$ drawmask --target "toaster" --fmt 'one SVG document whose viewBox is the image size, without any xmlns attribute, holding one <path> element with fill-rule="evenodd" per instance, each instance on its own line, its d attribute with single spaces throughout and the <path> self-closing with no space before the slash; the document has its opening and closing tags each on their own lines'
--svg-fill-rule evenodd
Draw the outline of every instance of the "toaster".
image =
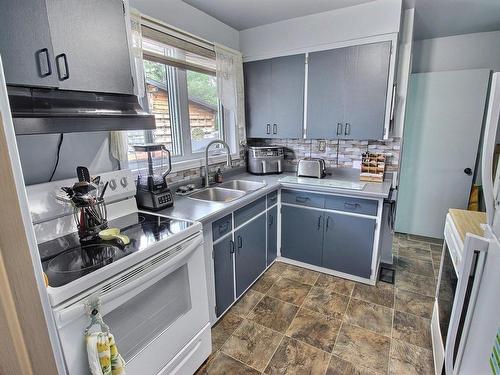
<svg viewBox="0 0 500 375">
<path fill-rule="evenodd" d="M 297 177 L 307 177 L 322 178 L 326 176 L 326 164 L 324 160 L 320 158 L 305 158 L 299 160 L 297 171 Z"/>
<path fill-rule="evenodd" d="M 283 147 L 275 146 L 252 146 L 248 148 L 247 168 L 249 173 L 262 175 L 265 174 L 277 174 L 282 173 L 284 161 L 284 151 Z"/>
</svg>

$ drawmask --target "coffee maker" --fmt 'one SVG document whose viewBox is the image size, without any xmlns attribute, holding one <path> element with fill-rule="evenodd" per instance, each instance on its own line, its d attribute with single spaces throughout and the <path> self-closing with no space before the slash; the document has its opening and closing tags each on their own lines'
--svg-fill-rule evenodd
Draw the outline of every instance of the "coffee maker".
<svg viewBox="0 0 500 375">
<path fill-rule="evenodd" d="M 155 211 L 167 208 L 173 206 L 173 195 L 166 182 L 166 176 L 171 172 L 171 153 L 164 145 L 150 143 L 152 144 L 133 145 L 134 149 L 137 161 L 145 159 L 144 154 L 139 159 L 137 156 L 138 153 L 146 153 L 148 167 L 147 170 L 147 175 L 143 175 L 140 169 L 137 180 L 137 191 L 136 198 L 138 206 L 143 209 Z M 168 166 L 160 175 L 154 172 L 155 167 L 164 170 L 164 154 L 167 154 Z M 159 152 L 160 160 L 155 160 Z"/>
</svg>

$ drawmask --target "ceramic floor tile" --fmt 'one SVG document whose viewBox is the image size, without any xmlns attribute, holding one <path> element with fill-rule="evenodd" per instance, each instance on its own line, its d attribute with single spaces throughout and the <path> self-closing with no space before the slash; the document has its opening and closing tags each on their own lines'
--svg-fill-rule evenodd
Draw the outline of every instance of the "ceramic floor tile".
<svg viewBox="0 0 500 375">
<path fill-rule="evenodd" d="M 401 340 L 424 348 L 431 349 L 432 347 L 431 341 L 430 320 L 413 315 L 397 311 L 395 310 L 393 326 L 393 338 Z"/>
<path fill-rule="evenodd" d="M 286 335 L 330 353 L 332 351 L 341 325 L 341 320 L 333 318 L 311 311 L 305 309 L 301 309 L 296 316 L 287 331 Z"/>
<path fill-rule="evenodd" d="M 257 291 L 261 293 L 267 293 L 274 283 L 280 278 L 279 274 L 266 272 L 263 276 L 252 285 L 251 289 Z"/>
<path fill-rule="evenodd" d="M 296 305 L 301 305 L 308 293 L 311 288 L 311 285 L 306 284 L 296 281 L 284 278 L 280 278 L 270 289 L 267 293 L 267 295 L 274 297 L 286 302 L 292 303 Z"/>
<path fill-rule="evenodd" d="M 316 282 L 315 286 L 322 287 L 330 290 L 337 293 L 349 296 L 351 295 L 354 288 L 355 282 L 337 277 L 330 275 L 324 274 L 320 274 L 320 275 Z"/>
<path fill-rule="evenodd" d="M 386 373 L 388 365 L 390 346 L 390 339 L 386 337 L 355 326 L 344 323 L 341 329 L 333 351 L 333 354 L 349 362 L 358 364 L 364 367 L 379 373 Z"/>
<path fill-rule="evenodd" d="M 194 375 L 236 375 L 234 374 L 243 375 L 258 375 L 262 373 L 254 369 L 249 367 L 242 363 L 228 356 L 223 353 L 218 352 L 215 357 L 204 366 L 201 367 Z"/>
<path fill-rule="evenodd" d="M 422 317 L 430 319 L 432 316 L 432 312 L 434 304 L 434 298 L 411 292 L 400 289 L 397 288 L 395 298 L 395 310 L 416 315 Z"/>
<path fill-rule="evenodd" d="M 399 238 L 397 242 L 400 249 L 402 248 L 406 248 L 421 249 L 430 250 L 430 244 L 426 242 L 416 241 L 407 239 L 403 239 Z"/>
<path fill-rule="evenodd" d="M 348 362 L 339 357 L 335 355 L 332 355 L 327 371 L 325 375 L 374 375 L 375 373 L 358 365 Z"/>
<path fill-rule="evenodd" d="M 383 282 L 378 282 L 376 286 L 366 285 L 367 284 L 356 283 L 352 296 L 354 298 L 360 299 L 365 301 L 392 308 L 394 303 L 394 285 Z"/>
<path fill-rule="evenodd" d="M 398 252 L 398 257 L 404 257 L 417 259 L 427 261 L 432 261 L 431 253 L 431 249 L 424 249 L 413 247 L 399 247 Z"/>
<path fill-rule="evenodd" d="M 314 285 L 320 273 L 315 271 L 309 270 L 301 267 L 290 265 L 282 272 L 282 277 L 286 278 L 306 284 L 310 285 Z"/>
<path fill-rule="evenodd" d="M 441 239 L 430 237 L 416 235 L 408 234 L 408 239 L 411 240 L 423 242 L 426 242 L 430 244 L 437 244 L 439 245 L 443 243 L 443 240 Z"/>
<path fill-rule="evenodd" d="M 391 335 L 393 313 L 393 309 L 352 298 L 350 302 L 344 317 L 345 322 L 361 327 L 385 336 L 390 337 Z"/>
<path fill-rule="evenodd" d="M 279 276 L 283 273 L 288 266 L 288 264 L 279 261 L 275 261 L 269 268 L 266 272 L 266 274 L 275 274 Z"/>
<path fill-rule="evenodd" d="M 441 244 L 430 244 L 431 250 L 433 254 L 442 254 L 443 245 Z"/>
<path fill-rule="evenodd" d="M 297 313 L 299 307 L 268 296 L 265 296 L 255 307 L 253 311 L 248 315 L 248 319 L 252 320 L 262 325 L 277 331 L 284 333 L 287 329 Z"/>
<path fill-rule="evenodd" d="M 313 287 L 304 301 L 302 306 L 310 310 L 311 310 L 340 319 L 345 314 L 350 297 L 336 293 L 327 289 L 319 287 Z"/>
<path fill-rule="evenodd" d="M 407 272 L 397 272 L 395 284 L 396 288 L 433 297 L 435 294 L 436 282 L 434 277 L 430 277 Z"/>
<path fill-rule="evenodd" d="M 327 367 L 329 363 L 330 355 L 325 352 L 303 343 L 288 337 L 284 337 L 280 345 L 271 360 L 265 371 L 266 374 L 275 374 L 302 375 L 306 374 L 311 375 L 324 375 Z"/>
<path fill-rule="evenodd" d="M 432 252 L 432 257 L 433 265 L 435 268 L 439 268 L 441 261 L 441 253 L 436 253 Z"/>
<path fill-rule="evenodd" d="M 265 295 L 261 293 L 250 289 L 245 293 L 235 305 L 231 308 L 231 312 L 242 317 L 246 317 L 250 312 Z"/>
<path fill-rule="evenodd" d="M 428 276 L 433 276 L 433 266 L 432 259 L 426 261 L 414 258 L 406 257 L 399 255 L 397 261 L 396 265 L 396 270 L 400 272 L 409 272 L 421 275 Z"/>
<path fill-rule="evenodd" d="M 397 340 L 392 340 L 389 368 L 389 374 L 394 375 L 398 375 L 402 374 L 409 375 L 433 375 L 434 371 L 433 356 L 432 351 Z"/>
<path fill-rule="evenodd" d="M 220 349 L 225 342 L 230 336 L 239 326 L 242 323 L 243 319 L 230 311 L 224 315 L 211 330 L 212 336 L 212 347 L 214 352 Z"/>
<path fill-rule="evenodd" d="M 245 320 L 226 342 L 221 349 L 222 352 L 260 371 L 263 371 L 279 344 L 283 336 L 277 332 L 262 326 L 254 322 Z"/>
</svg>

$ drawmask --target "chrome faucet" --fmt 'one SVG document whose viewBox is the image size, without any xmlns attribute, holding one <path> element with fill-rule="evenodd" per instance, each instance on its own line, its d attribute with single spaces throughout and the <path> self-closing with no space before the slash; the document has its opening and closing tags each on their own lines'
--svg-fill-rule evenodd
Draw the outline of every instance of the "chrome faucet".
<svg viewBox="0 0 500 375">
<path fill-rule="evenodd" d="M 209 149 L 212 145 L 216 144 L 220 144 L 224 146 L 226 148 L 227 152 L 227 158 L 226 165 L 230 168 L 232 164 L 231 153 L 230 149 L 227 143 L 222 140 L 214 140 L 209 143 L 206 147 L 205 152 L 205 187 L 209 187 L 209 153 Z"/>
</svg>

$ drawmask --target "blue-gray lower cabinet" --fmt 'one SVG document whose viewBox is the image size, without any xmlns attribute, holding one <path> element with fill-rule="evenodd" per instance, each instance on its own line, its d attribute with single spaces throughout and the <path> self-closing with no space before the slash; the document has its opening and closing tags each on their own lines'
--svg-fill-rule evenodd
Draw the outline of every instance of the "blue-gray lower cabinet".
<svg viewBox="0 0 500 375">
<path fill-rule="evenodd" d="M 213 245 L 214 266 L 215 280 L 216 308 L 216 315 L 219 316 L 234 302 L 234 283 L 233 260 L 234 244 L 229 234 L 227 237 Z"/>
<path fill-rule="evenodd" d="M 236 291 L 237 298 L 249 287 L 266 268 L 266 236 L 264 235 L 266 228 L 266 214 L 262 214 L 242 227 L 235 230 L 234 235 L 236 251 L 235 252 Z"/>
<path fill-rule="evenodd" d="M 365 278 L 370 278 L 371 274 L 371 268 L 376 219 L 360 217 L 329 212 L 325 212 L 325 222 L 323 253 L 322 266 L 341 272 Z"/>
<path fill-rule="evenodd" d="M 269 265 L 276 259 L 277 255 L 277 233 L 278 225 L 277 227 L 278 214 L 278 210 L 277 206 L 267 211 L 267 265 Z"/>
<path fill-rule="evenodd" d="M 324 213 L 318 210 L 282 205 L 281 235 L 282 235 L 281 255 L 287 258 L 314 265 L 321 266 L 322 258 Z"/>
</svg>

